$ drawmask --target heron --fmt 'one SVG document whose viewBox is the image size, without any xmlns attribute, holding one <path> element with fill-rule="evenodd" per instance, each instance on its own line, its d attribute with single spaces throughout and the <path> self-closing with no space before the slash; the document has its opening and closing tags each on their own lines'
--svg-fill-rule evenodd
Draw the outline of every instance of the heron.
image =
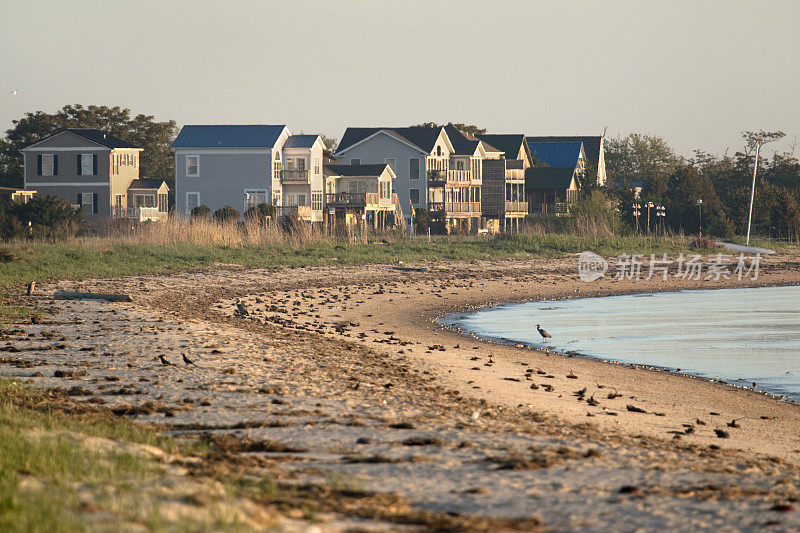
<svg viewBox="0 0 800 533">
<path fill-rule="evenodd" d="M 551 338 L 551 335 L 545 330 L 541 328 L 539 324 L 537 324 L 536 327 L 538 332 L 539 332 L 543 339 Z"/>
</svg>

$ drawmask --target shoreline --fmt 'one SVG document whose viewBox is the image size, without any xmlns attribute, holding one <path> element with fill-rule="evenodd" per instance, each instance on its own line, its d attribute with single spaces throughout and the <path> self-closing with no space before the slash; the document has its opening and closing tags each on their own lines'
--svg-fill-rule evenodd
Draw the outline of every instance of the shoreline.
<svg viewBox="0 0 800 533">
<path fill-rule="evenodd" d="M 447 312 L 432 319 L 436 323 L 465 338 L 477 339 L 486 343 L 537 351 L 544 351 L 566 357 L 577 357 L 614 365 L 622 365 L 642 370 L 667 373 L 678 376 L 684 376 L 722 385 L 727 385 L 735 389 L 750 391 L 770 398 L 776 401 L 794 405 L 800 405 L 800 400 L 794 400 L 787 394 L 774 393 L 765 389 L 759 390 L 720 379 L 711 378 L 694 373 L 677 371 L 660 365 L 641 363 L 627 363 L 608 357 L 597 356 L 580 352 L 576 350 L 564 351 L 551 348 L 544 349 L 519 340 L 487 336 L 482 336 L 467 330 L 463 330 L 453 323 L 448 323 L 446 318 L 456 315 L 463 315 L 485 310 L 502 307 L 508 305 L 518 305 L 527 303 L 550 302 L 595 298 L 605 298 L 645 294 L 653 294 L 692 291 L 711 291 L 787 287 L 799 287 L 800 283 L 794 282 L 761 285 L 706 288 L 701 287 L 683 288 L 676 288 L 660 290 L 610 292 L 606 294 L 599 294 L 574 298 L 524 299 L 499 303 L 493 303 L 471 307 L 467 310 L 462 310 Z M 738 381 L 753 381 L 751 379 L 742 378 Z"/>
</svg>

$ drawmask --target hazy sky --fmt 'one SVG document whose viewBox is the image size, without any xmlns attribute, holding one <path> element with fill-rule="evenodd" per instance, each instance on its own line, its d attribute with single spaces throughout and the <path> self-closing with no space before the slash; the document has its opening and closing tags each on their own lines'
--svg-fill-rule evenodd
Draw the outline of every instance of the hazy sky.
<svg viewBox="0 0 800 533">
<path fill-rule="evenodd" d="M 339 138 L 347 125 L 409 125 L 425 121 L 474 123 L 495 132 L 522 132 L 533 135 L 600 134 L 607 125 L 609 137 L 636 131 L 664 136 L 679 153 L 688 155 L 695 147 L 718 154 L 741 147 L 740 131 L 751 129 L 780 130 L 800 136 L 800 1 L 563 1 L 470 1 L 234 1 L 55 1 L 51 2 L 0 0 L 0 127 L 4 131 L 27 110 L 54 111 L 68 103 L 118 105 L 183 124 L 244 123 L 287 124 L 292 132 L 319 132 Z"/>
</svg>

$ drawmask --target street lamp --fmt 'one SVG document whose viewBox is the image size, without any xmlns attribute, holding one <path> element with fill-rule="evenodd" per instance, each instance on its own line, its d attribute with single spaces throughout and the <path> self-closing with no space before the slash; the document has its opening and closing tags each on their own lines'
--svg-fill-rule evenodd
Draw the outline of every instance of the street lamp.
<svg viewBox="0 0 800 533">
<path fill-rule="evenodd" d="M 662 237 L 665 233 L 664 223 L 665 211 L 665 207 L 662 205 L 657 205 L 656 208 L 656 216 L 661 218 L 660 219 L 661 221 Z M 657 229 L 658 227 L 658 222 L 657 224 Z"/>
<path fill-rule="evenodd" d="M 635 217 L 636 225 L 636 230 L 638 234 L 639 232 L 639 217 L 641 213 L 640 208 L 641 210 L 641 204 L 635 203 L 632 205 L 633 211 L 633 216 Z"/>
<path fill-rule="evenodd" d="M 649 236 L 650 232 L 650 209 L 654 207 L 655 207 L 655 205 L 652 201 L 648 201 L 646 205 L 647 209 L 647 233 Z"/>
<path fill-rule="evenodd" d="M 702 208 L 703 200 L 699 198 L 696 202 L 697 207 L 698 205 L 699 213 L 699 237 L 702 237 Z"/>
</svg>

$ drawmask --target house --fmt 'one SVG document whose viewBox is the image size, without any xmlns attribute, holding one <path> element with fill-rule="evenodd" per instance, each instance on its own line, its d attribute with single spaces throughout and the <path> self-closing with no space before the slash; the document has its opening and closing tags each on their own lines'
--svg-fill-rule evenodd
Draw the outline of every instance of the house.
<svg viewBox="0 0 800 533">
<path fill-rule="evenodd" d="M 284 142 L 282 150 L 282 165 L 278 179 L 273 176 L 272 185 L 272 195 L 273 203 L 278 209 L 278 213 L 283 216 L 296 215 L 302 220 L 321 223 L 323 219 L 323 210 L 325 189 L 322 162 L 324 157 L 323 152 L 325 148 L 320 135 L 292 135 Z"/>
<path fill-rule="evenodd" d="M 30 190 L 8 187 L 0 187 L 0 199 L 9 202 L 27 203 L 37 192 L 36 190 Z"/>
<path fill-rule="evenodd" d="M 525 171 L 525 191 L 530 213 L 539 213 L 548 215 L 555 214 L 568 214 L 569 204 L 577 200 L 580 186 L 575 168 L 541 167 L 531 167 Z"/>
<path fill-rule="evenodd" d="M 394 191 L 398 196 L 407 223 L 411 222 L 412 208 L 429 208 L 428 197 L 429 180 L 445 180 L 450 170 L 450 157 L 454 149 L 443 127 L 418 127 L 348 127 L 344 133 L 335 154 L 342 163 L 355 165 L 368 164 L 388 164 L 395 174 Z M 456 179 L 467 175 L 462 170 L 462 174 L 450 173 L 449 177 Z M 470 209 L 475 206 L 467 206 L 463 202 L 451 207 Z M 480 209 L 469 211 L 475 213 Z"/>
<path fill-rule="evenodd" d="M 596 172 L 597 180 L 597 185 L 603 186 L 607 183 L 607 179 L 604 154 L 604 136 L 527 136 L 528 142 L 546 143 L 581 142 L 584 148 L 585 160 L 590 167 Z"/>
<path fill-rule="evenodd" d="M 362 222 L 371 227 L 384 229 L 397 225 L 403 226 L 402 209 L 396 194 L 391 192 L 395 174 L 389 164 L 370 164 L 351 165 L 343 164 L 329 164 L 324 167 L 325 181 L 325 207 L 327 220 L 335 227 L 349 227 Z"/>
<path fill-rule="evenodd" d="M 529 151 L 527 140 L 525 134 L 484 134 L 477 137 L 504 153 L 506 159 L 520 161 L 519 164 L 523 170 L 533 166 L 533 162 L 532 157 Z"/>
<path fill-rule="evenodd" d="M 129 188 L 134 181 L 139 179 L 139 160 L 141 149 L 126 141 L 98 129 L 82 128 L 67 128 L 59 131 L 21 150 L 24 163 L 24 187 L 38 190 L 40 194 L 55 195 L 81 207 L 88 220 L 119 216 L 140 218 L 143 212 L 149 219 L 167 217 L 167 202 L 146 208 L 137 208 L 133 203 Z M 158 186 L 145 192 L 156 194 L 167 186 L 161 182 L 157 184 L 148 179 L 148 186 Z"/>
<path fill-rule="evenodd" d="M 186 125 L 182 129 L 172 146 L 175 156 L 176 194 L 176 211 L 187 217 L 195 207 L 206 205 L 212 212 L 226 206 L 230 206 L 243 213 L 248 209 L 262 203 L 274 204 L 281 216 L 295 216 L 309 222 L 322 222 L 324 201 L 323 160 L 324 145 L 319 135 L 293 135 L 285 125 Z"/>
<path fill-rule="evenodd" d="M 189 217 L 194 208 L 205 204 L 212 212 L 229 205 L 242 213 L 254 205 L 272 202 L 270 193 L 273 185 L 280 184 L 282 165 L 282 147 L 291 134 L 285 125 L 185 125 L 172 145 L 175 161 L 176 213 Z"/>
</svg>

